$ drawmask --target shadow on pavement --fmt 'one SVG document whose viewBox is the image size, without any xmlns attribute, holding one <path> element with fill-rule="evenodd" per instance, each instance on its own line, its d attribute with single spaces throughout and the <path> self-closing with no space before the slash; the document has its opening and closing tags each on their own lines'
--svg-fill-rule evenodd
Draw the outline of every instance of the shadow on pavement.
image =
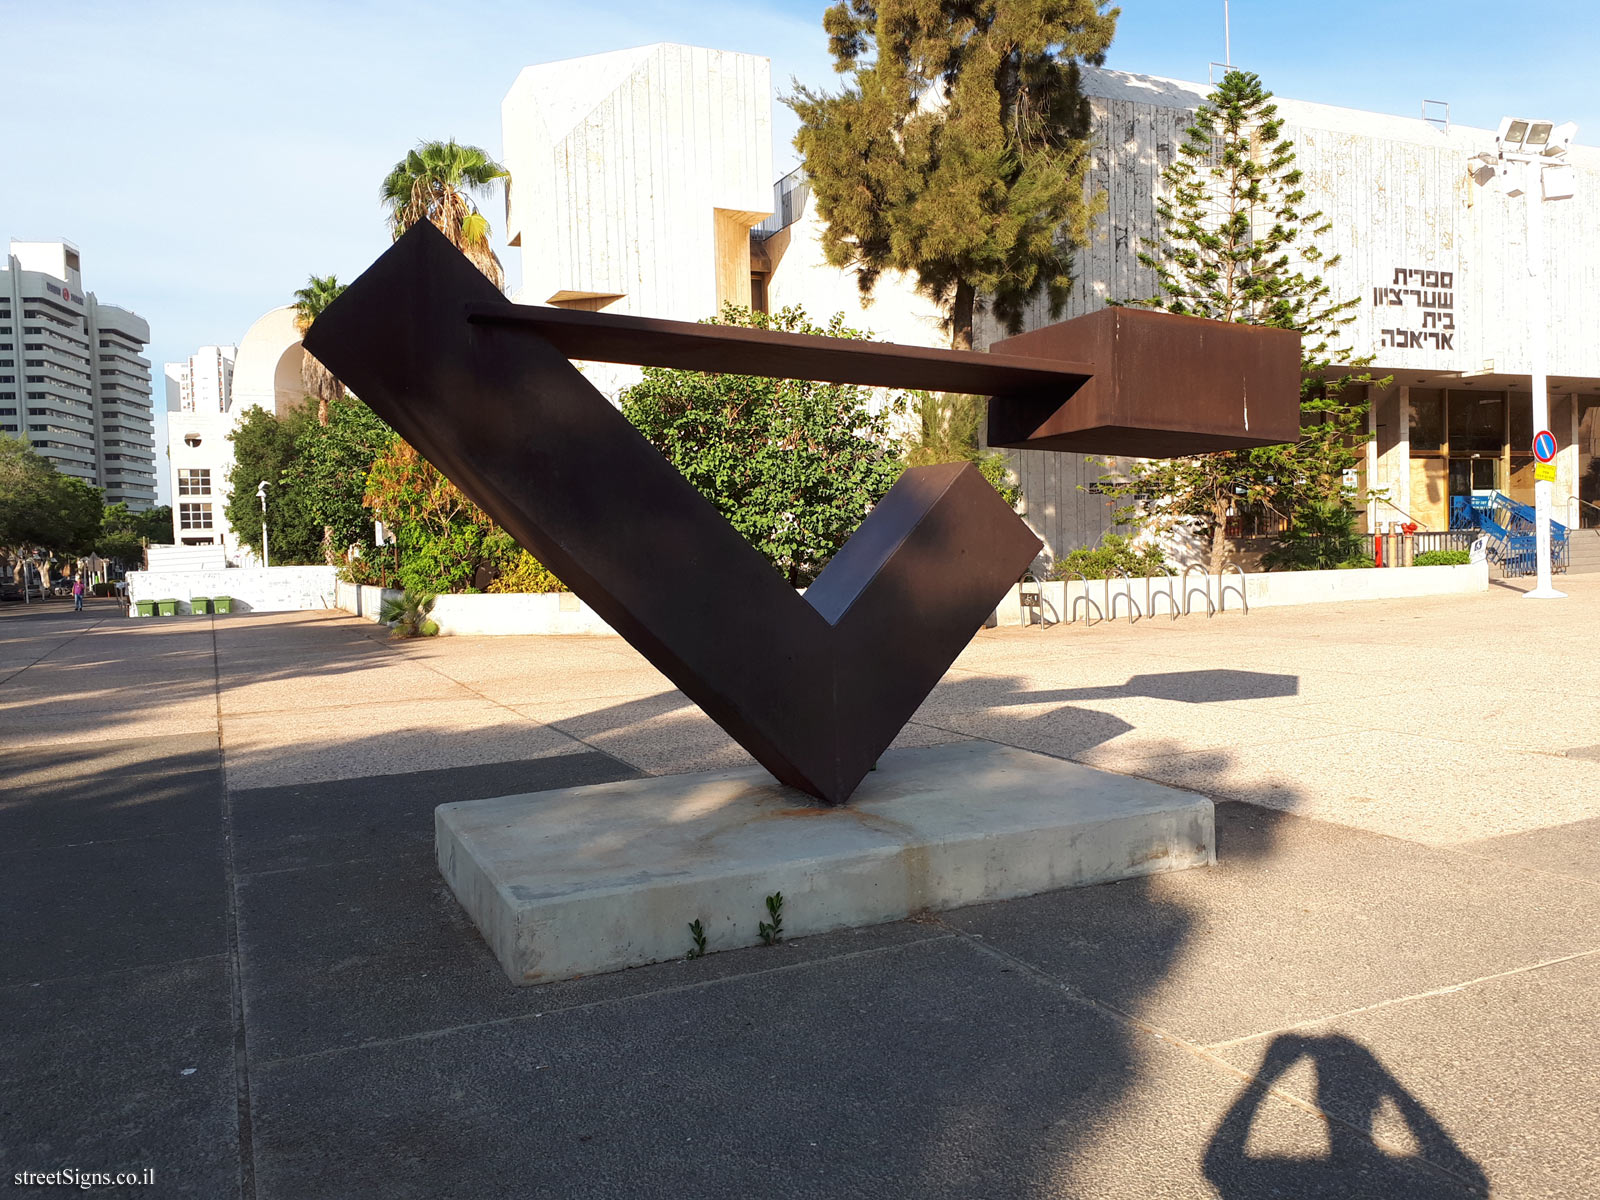
<svg viewBox="0 0 1600 1200">
<path fill-rule="evenodd" d="M 227 798 L 215 738 L 154 739 L 17 750 L 0 761 L 25 794 L 0 806 L 0 904 L 18 918 L 0 930 L 0 1026 L 25 1032 L 0 1050 L 0 1141 L 8 1171 L 70 1158 L 88 1168 L 154 1166 L 172 1194 L 273 1198 L 440 1197 L 999 1197 L 1088 1196 L 1463 1195 L 1484 1173 L 1369 1051 L 1349 1039 L 1280 1038 L 1243 1096 L 1232 1074 L 1123 1018 L 1152 1008 L 1184 961 L 1204 952 L 1213 918 L 1195 899 L 1209 872 L 1154 876 L 535 988 L 513 988 L 441 880 L 433 860 L 432 808 L 449 801 L 631 777 L 636 769 L 596 751 L 464 766 L 452 732 L 440 731 L 428 770 L 234 791 Z M 320 637 L 290 657 L 264 625 L 249 658 L 275 677 L 380 666 L 363 634 Z M 1293 678 L 1233 671 L 1137 676 L 1111 693 L 1190 701 L 1207 682 L 1237 694 L 1292 695 Z M 1266 1091 L 1297 1058 L 1316 1061 L 1326 1109 L 1343 1123 L 1326 1162 L 1308 1153 L 1325 1135 L 1321 1119 Z M 1220 874 L 1272 860 L 1285 817 L 1222 823 Z M 1368 1136 L 1378 1103 L 1394 1102 L 1416 1132 L 1420 1156 L 1455 1179 L 1391 1160 Z M 683 707 L 657 697 L 595 707 L 584 719 L 596 730 L 646 727 Z M 993 677 L 950 685 L 988 705 L 1106 694 L 1097 688 L 1028 693 Z M 1247 1151 L 1251 1126 L 1270 1109 L 1308 1156 L 1261 1159 Z M 1100 741 L 1130 727 L 1113 716 L 1090 733 Z"/>
<path fill-rule="evenodd" d="M 1461 1185 L 1487 1192 L 1489 1180 L 1479 1164 L 1465 1154 L 1424 1104 L 1399 1083 L 1370 1050 L 1349 1037 L 1282 1034 L 1271 1042 L 1254 1077 L 1225 1115 L 1206 1150 L 1203 1172 L 1223 1199 L 1266 1196 L 1339 1196 L 1347 1194 L 1350 1179 L 1357 1178 L 1380 1193 L 1398 1196 L 1459 1195 Z M 1329 1152 L 1323 1157 L 1256 1155 L 1246 1149 L 1251 1130 L 1269 1089 L 1302 1057 L 1313 1063 L 1317 1086 L 1311 1102 L 1329 1115 Z M 1375 1142 L 1374 1120 L 1385 1101 L 1394 1106 L 1416 1146 L 1413 1153 L 1395 1153 Z M 1449 1173 L 1449 1179 L 1415 1169 L 1422 1164 Z"/>
</svg>

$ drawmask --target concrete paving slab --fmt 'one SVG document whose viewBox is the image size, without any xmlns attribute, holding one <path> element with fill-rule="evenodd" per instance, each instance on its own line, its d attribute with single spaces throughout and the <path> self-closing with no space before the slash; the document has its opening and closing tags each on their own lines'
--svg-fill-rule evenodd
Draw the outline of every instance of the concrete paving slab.
<svg viewBox="0 0 1600 1200">
<path fill-rule="evenodd" d="M 1242 1068 L 1260 1073 L 1265 1062 L 1281 1067 L 1280 1086 L 1346 1121 L 1367 1121 L 1383 1140 L 1398 1146 L 1428 1141 L 1431 1122 L 1448 1129 L 1463 1153 L 1482 1166 L 1494 1196 L 1556 1200 L 1600 1195 L 1600 1152 L 1594 1133 L 1600 1125 L 1600 1039 L 1595 1036 L 1595 997 L 1600 994 L 1599 949 L 1583 958 L 1488 980 L 1402 1004 L 1383 1005 L 1268 1039 L 1220 1049 L 1219 1053 Z M 1428 1113 L 1422 1118 L 1392 1094 L 1397 1076 L 1428 1099 Z"/>
<path fill-rule="evenodd" d="M 259 1063 L 297 1057 L 477 1023 L 495 1021 L 799 964 L 943 935 L 936 927 L 905 923 L 789 941 L 771 949 L 738 951 L 688 963 L 681 956 L 691 944 L 684 930 L 678 958 L 666 963 L 533 989 L 514 987 L 438 875 L 431 853 L 416 852 L 350 863 L 242 876 L 239 889 L 242 984 L 250 1014 L 252 1054 Z"/>
<path fill-rule="evenodd" d="M 1489 839 L 1457 843 L 1454 848 L 1467 853 L 1600 884 L 1600 817 Z"/>
<path fill-rule="evenodd" d="M 765 895 L 783 893 L 785 926 L 794 936 L 891 921 L 918 912 L 1201 865 L 1213 861 L 1211 803 L 1202 797 L 984 742 L 889 751 L 845 807 L 820 808 L 760 770 L 683 775 L 439 806 L 436 847 L 441 872 L 514 983 L 537 983 L 663 960 L 682 954 L 686 924 L 702 920 L 711 950 L 755 944 Z"/>
<path fill-rule="evenodd" d="M 261 1200 L 384 1197 L 804 1197 L 840 1195 L 924 1200 L 1061 1196 L 1362 1197 L 1463 1197 L 1471 1194 L 1458 1180 L 1326 1126 L 1318 1117 L 1271 1097 L 1248 1111 L 1249 1141 L 1214 1141 L 1219 1115 L 1236 1105 L 1240 1081 L 1164 1041 L 1140 1035 L 956 939 L 936 939 L 788 969 L 565 1010 L 261 1066 L 253 1076 L 257 1194 Z M 388 1169 L 330 1173 L 332 1162 L 382 1164 Z M 689 977 L 710 962 L 680 968 Z"/>
<path fill-rule="evenodd" d="M 339 863 L 358 859 L 408 853 L 431 860 L 434 831 L 433 811 L 442 795 L 464 801 L 492 797 L 518 791 L 568 787 L 638 777 L 639 772 L 599 752 L 583 751 L 539 758 L 449 767 L 444 769 L 232 791 L 232 818 L 235 868 L 244 874 Z"/>
<path fill-rule="evenodd" d="M 0 853 L 0 908 L 10 925 L 0 957 L 0 986 L 216 955 L 226 951 L 224 874 L 220 833 L 184 832 L 116 841 L 93 841 Z"/>
<path fill-rule="evenodd" d="M 0 987 L 0 1082 L 0 1150 L 8 1181 L 23 1170 L 154 1171 L 154 1187 L 103 1193 L 216 1198 L 237 1194 L 240 1174 L 234 1044 L 226 959 L 219 956 L 73 979 Z"/>
<path fill-rule="evenodd" d="M 392 663 L 357 663 L 343 668 L 324 664 L 321 669 L 307 667 L 265 672 L 250 667 L 223 671 L 217 682 L 222 712 L 230 715 L 323 709 L 370 703 L 402 696 L 406 702 L 444 700 L 470 701 L 479 698 L 470 690 L 438 673 L 400 660 Z"/>
<path fill-rule="evenodd" d="M 975 934 L 1093 998 L 1199 1043 L 1214 1043 L 1279 1028 L 1596 948 L 1600 916 L 1600 889 L 1458 854 L 1238 804 L 1217 806 L 1218 864 L 1209 871 L 1180 873 L 950 912 L 941 919 L 952 928 Z"/>
<path fill-rule="evenodd" d="M 1330 723 L 1252 713 L 1245 716 L 1224 706 L 1137 697 L 1086 699 L 1070 702 L 1066 699 L 1088 689 L 1062 689 L 1029 695 L 1044 698 L 1034 703 L 1016 703 L 977 711 L 922 717 L 925 721 L 973 736 L 1115 770 L 1138 771 L 1127 764 L 1179 751 L 1192 753 L 1206 747 L 1279 746 L 1286 742 L 1330 735 L 1340 728 Z"/>
<path fill-rule="evenodd" d="M 202 697 L 163 705 L 152 701 L 136 707 L 96 708 L 82 709 L 59 703 L 44 707 L 0 709 L 0 724 L 6 728 L 11 746 L 74 745 L 91 741 L 163 738 L 210 733 L 214 735 L 217 727 L 216 703 L 213 697 Z"/>
<path fill-rule="evenodd" d="M 479 700 L 430 701 L 399 703 L 383 701 L 337 709 L 250 715 L 223 715 L 222 724 L 230 786 L 243 789 L 443 768 L 448 766 L 525 759 L 583 751 L 591 747 L 505 707 Z"/>
<path fill-rule="evenodd" d="M 1435 845 L 1446 845 L 1567 823 L 1595 816 L 1600 799 L 1600 772 L 1578 760 L 1494 750 L 1478 754 L 1457 744 L 1392 731 L 1375 740 L 1354 737 L 1348 733 L 1139 758 L 1118 768 L 1177 786 L 1198 790 L 1221 799 L 1235 799 Z"/>
<path fill-rule="evenodd" d="M 79 740 L 56 747 L 36 748 L 0 753 L 0 778 L 6 781 L 5 793 L 0 793 L 0 846 L 15 852 L 80 843 L 188 832 L 215 838 L 221 834 L 223 780 L 215 732 L 164 738 L 98 742 Z"/>
<path fill-rule="evenodd" d="M 631 765 L 648 774 L 657 775 L 753 767 L 753 759 L 683 694 L 675 690 L 650 696 L 602 699 L 567 696 L 557 701 L 515 705 L 516 711 Z"/>
</svg>

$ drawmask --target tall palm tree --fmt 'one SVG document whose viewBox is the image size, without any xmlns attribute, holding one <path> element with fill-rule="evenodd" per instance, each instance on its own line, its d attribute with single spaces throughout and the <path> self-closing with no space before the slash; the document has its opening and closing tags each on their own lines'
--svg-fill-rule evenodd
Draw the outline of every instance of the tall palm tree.
<svg viewBox="0 0 1600 1200">
<path fill-rule="evenodd" d="M 489 243 L 489 223 L 468 193 L 489 191 L 494 180 L 508 177 L 508 171 L 480 148 L 451 141 L 423 141 L 405 156 L 382 182 L 382 200 L 388 208 L 392 234 L 396 239 L 419 220 L 431 220 L 499 289 L 504 287 L 504 272 Z"/>
<path fill-rule="evenodd" d="M 307 287 L 295 291 L 296 327 L 303 337 L 323 311 L 344 291 L 347 285 L 340 285 L 335 276 L 321 277 L 310 275 Z M 344 386 L 315 356 L 302 352 L 302 380 L 308 394 L 318 399 L 318 423 L 325 427 L 329 422 L 329 402 L 344 395 Z"/>
</svg>

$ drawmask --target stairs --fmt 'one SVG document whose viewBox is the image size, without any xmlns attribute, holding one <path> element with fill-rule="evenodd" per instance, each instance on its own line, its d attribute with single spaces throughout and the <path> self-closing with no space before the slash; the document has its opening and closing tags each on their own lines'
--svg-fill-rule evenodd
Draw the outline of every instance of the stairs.
<svg viewBox="0 0 1600 1200">
<path fill-rule="evenodd" d="M 1567 569 L 1568 573 L 1600 573 L 1600 529 L 1573 529 L 1568 532 L 1568 546 L 1569 560 Z"/>
</svg>

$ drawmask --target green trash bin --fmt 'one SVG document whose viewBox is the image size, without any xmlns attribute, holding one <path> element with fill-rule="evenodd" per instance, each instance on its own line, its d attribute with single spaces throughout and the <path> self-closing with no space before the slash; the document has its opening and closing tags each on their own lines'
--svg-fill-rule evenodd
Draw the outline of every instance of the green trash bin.
<svg viewBox="0 0 1600 1200">
<path fill-rule="evenodd" d="M 219 614 L 227 614 L 231 613 L 231 598 L 226 596 L 217 596 L 212 599 L 212 612 Z"/>
<path fill-rule="evenodd" d="M 136 612 L 138 616 L 143 617 L 155 616 L 155 602 L 146 600 L 135 601 Z"/>
<path fill-rule="evenodd" d="M 209 597 L 192 597 L 190 601 L 192 615 L 205 615 L 209 614 L 211 601 Z"/>
<path fill-rule="evenodd" d="M 174 598 L 169 599 L 161 599 L 155 602 L 160 616 L 173 616 L 177 614 L 178 601 Z"/>
</svg>

